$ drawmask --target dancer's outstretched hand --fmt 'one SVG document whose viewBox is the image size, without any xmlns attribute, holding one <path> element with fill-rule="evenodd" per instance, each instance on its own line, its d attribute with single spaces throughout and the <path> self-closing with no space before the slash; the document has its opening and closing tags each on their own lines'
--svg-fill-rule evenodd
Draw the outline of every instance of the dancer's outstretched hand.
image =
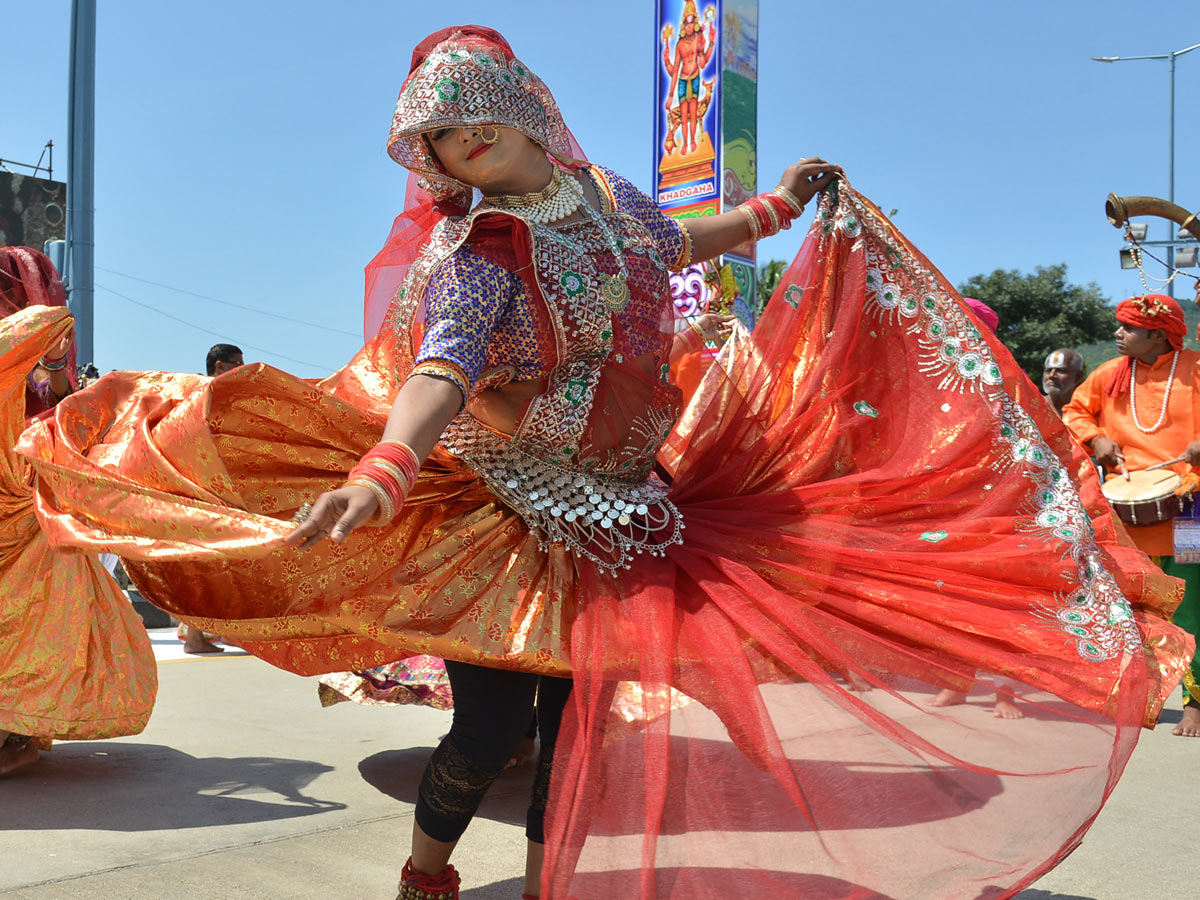
<svg viewBox="0 0 1200 900">
<path fill-rule="evenodd" d="M 694 323 L 703 335 L 705 340 L 717 344 L 721 344 L 731 335 L 734 325 L 735 317 L 731 315 L 724 315 L 713 313 L 705 313 L 695 318 Z"/>
<path fill-rule="evenodd" d="M 818 192 L 824 190 L 833 179 L 844 173 L 842 168 L 819 157 L 810 157 L 793 164 L 785 170 L 779 183 L 792 192 L 806 206 Z"/>
<path fill-rule="evenodd" d="M 298 546 L 301 550 L 309 548 L 327 536 L 337 542 L 343 541 L 350 532 L 368 522 L 375 514 L 378 508 L 378 501 L 370 489 L 357 485 L 348 485 L 341 488 L 324 493 L 319 497 L 305 519 L 285 539 L 285 543 Z"/>
</svg>

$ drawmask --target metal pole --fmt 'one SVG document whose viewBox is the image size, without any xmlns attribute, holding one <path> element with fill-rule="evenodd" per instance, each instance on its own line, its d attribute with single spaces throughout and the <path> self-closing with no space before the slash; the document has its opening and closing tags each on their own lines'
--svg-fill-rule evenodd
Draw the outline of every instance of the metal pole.
<svg viewBox="0 0 1200 900">
<path fill-rule="evenodd" d="M 1170 94 L 1169 129 L 1169 185 L 1168 198 L 1170 202 L 1174 203 L 1175 172 L 1175 84 L 1176 52 L 1171 52 L 1169 60 Z M 1174 246 L 1168 246 L 1166 257 L 1168 279 L 1174 273 Z M 1167 221 L 1168 233 L 1168 240 L 1173 240 L 1175 236 L 1175 224 Z M 1175 298 L 1174 280 L 1170 280 L 1167 285 L 1168 296 Z"/>
<path fill-rule="evenodd" d="M 94 362 L 94 164 L 96 0 L 72 0 L 70 46 L 69 118 L 68 129 L 67 270 L 68 302 L 75 318 L 77 357 L 80 364 Z"/>
</svg>

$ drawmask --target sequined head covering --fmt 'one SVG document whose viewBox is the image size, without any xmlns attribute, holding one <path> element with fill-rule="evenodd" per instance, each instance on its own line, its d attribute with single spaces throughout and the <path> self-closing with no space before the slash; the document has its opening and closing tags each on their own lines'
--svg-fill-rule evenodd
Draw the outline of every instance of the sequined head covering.
<svg viewBox="0 0 1200 900">
<path fill-rule="evenodd" d="M 430 35 L 415 48 L 410 73 L 399 93 L 388 142 L 389 156 L 423 178 L 419 185 L 440 201 L 470 193 L 470 186 L 448 177 L 422 137 L 423 133 L 445 127 L 482 125 L 505 126 L 522 132 L 566 166 L 578 163 L 572 139 L 554 99 L 546 84 L 516 58 L 506 39 L 496 31 L 475 24 L 448 28 Z"/>
<path fill-rule="evenodd" d="M 1183 309 L 1173 298 L 1163 294 L 1146 294 L 1129 298 L 1118 304 L 1116 311 L 1117 321 L 1131 326 L 1163 331 L 1172 350 L 1177 351 L 1182 349 L 1187 328 Z M 1125 356 L 1114 372 L 1106 388 L 1108 396 L 1118 396 L 1128 391 L 1131 368 L 1130 358 Z"/>
</svg>

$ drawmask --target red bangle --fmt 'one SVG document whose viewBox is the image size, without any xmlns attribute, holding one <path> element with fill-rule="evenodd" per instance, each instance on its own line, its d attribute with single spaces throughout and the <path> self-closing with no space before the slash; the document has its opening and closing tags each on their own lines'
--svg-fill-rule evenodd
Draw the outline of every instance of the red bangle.
<svg viewBox="0 0 1200 900">
<path fill-rule="evenodd" d="M 367 487 L 375 494 L 381 507 L 375 522 L 382 524 L 390 521 L 403 506 L 418 477 L 420 462 L 415 453 L 406 443 L 398 441 L 386 441 L 378 444 L 368 452 L 350 472 L 347 483 Z"/>
<path fill-rule="evenodd" d="M 760 197 L 755 196 L 749 199 L 746 203 L 754 214 L 758 223 L 760 234 L 764 237 L 768 237 L 773 235 L 778 232 L 778 227 L 772 227 L 772 222 L 768 216 L 764 205 Z"/>
<path fill-rule="evenodd" d="M 775 211 L 780 220 L 782 230 L 788 229 L 797 216 L 789 204 L 780 196 L 772 192 L 760 195 L 765 204 Z"/>
</svg>

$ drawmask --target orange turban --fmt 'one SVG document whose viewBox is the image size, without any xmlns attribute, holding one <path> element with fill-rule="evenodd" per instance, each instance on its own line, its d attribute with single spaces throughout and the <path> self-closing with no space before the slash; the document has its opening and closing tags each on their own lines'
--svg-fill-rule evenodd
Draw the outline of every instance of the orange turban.
<svg viewBox="0 0 1200 900">
<path fill-rule="evenodd" d="M 1175 351 L 1182 349 L 1186 330 L 1186 324 L 1183 309 L 1173 298 L 1163 294 L 1147 294 L 1123 300 L 1116 308 L 1116 317 L 1118 322 L 1151 330 L 1162 330 L 1166 336 L 1170 347 Z M 1131 357 L 1125 356 L 1114 372 L 1106 388 L 1107 396 L 1119 396 L 1128 390 L 1131 368 Z"/>
</svg>

